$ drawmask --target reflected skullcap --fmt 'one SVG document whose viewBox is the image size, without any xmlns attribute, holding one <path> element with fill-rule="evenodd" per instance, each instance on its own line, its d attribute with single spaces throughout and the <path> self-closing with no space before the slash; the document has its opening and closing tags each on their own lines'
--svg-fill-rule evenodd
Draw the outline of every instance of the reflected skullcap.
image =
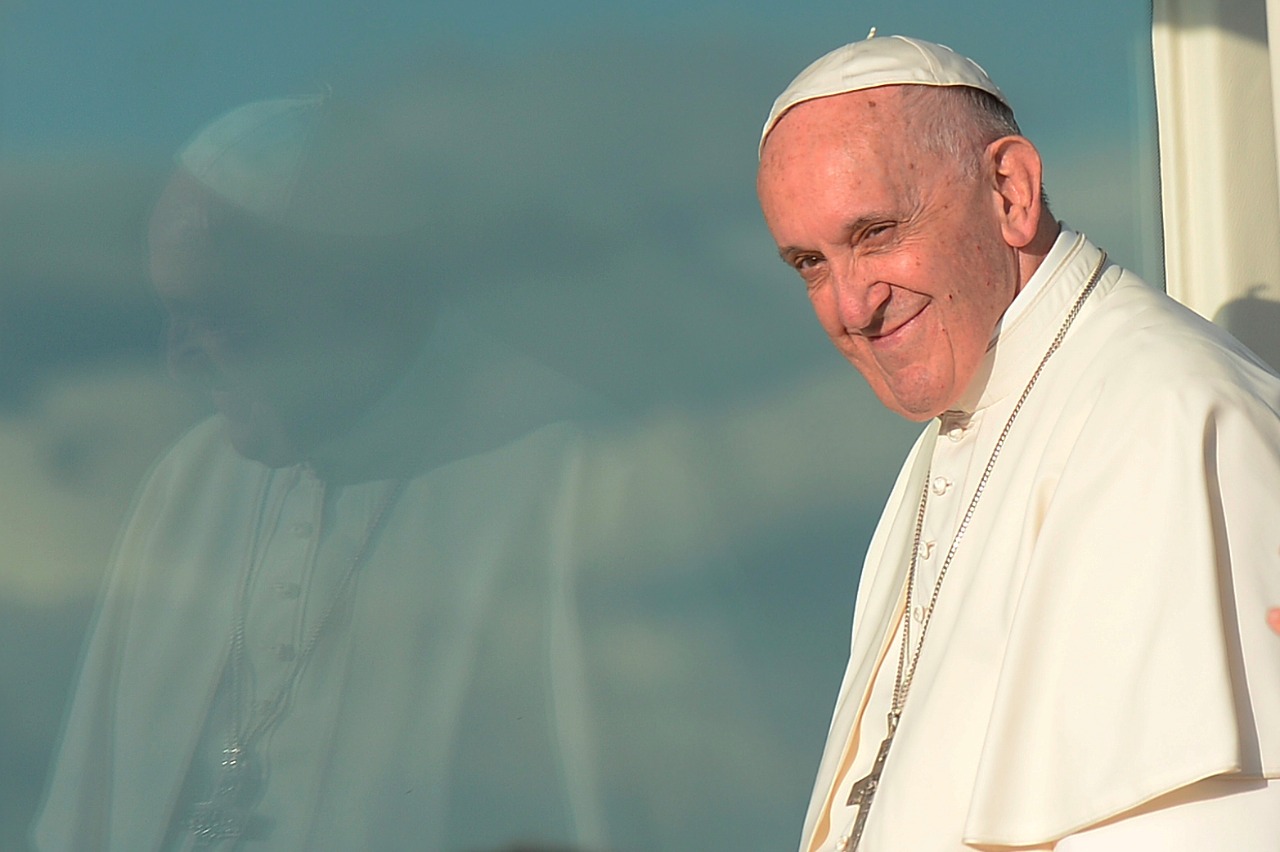
<svg viewBox="0 0 1280 852">
<path fill-rule="evenodd" d="M 893 85 L 964 86 L 986 91 L 1009 107 L 1008 99 L 978 64 L 945 46 L 903 36 L 876 37 L 873 29 L 867 39 L 842 46 L 819 58 L 798 75 L 776 99 L 761 133 L 760 151 L 772 128 L 788 110 L 803 102 L 871 88 Z"/>
<path fill-rule="evenodd" d="M 265 222 L 304 232 L 340 235 L 388 235 L 407 231 L 421 212 L 423 200 L 414 179 L 417 169 L 388 143 L 387 135 L 367 115 L 349 105 L 339 106 L 329 95 L 259 100 L 234 108 L 202 128 L 177 154 L 178 166 L 221 200 Z"/>
</svg>

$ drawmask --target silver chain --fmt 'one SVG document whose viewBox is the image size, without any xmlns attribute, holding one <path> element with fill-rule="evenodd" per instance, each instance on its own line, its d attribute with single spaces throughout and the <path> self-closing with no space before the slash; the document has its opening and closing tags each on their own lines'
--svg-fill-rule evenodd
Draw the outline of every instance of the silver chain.
<svg viewBox="0 0 1280 852">
<path fill-rule="evenodd" d="M 1051 356 L 1057 351 L 1083 305 L 1099 281 L 1107 261 L 1107 253 L 1103 251 L 1094 269 L 1016 403 L 995 445 L 970 502 L 953 538 L 934 585 L 930 599 L 921 618 L 920 636 L 907 667 L 907 650 L 910 644 L 910 622 L 917 564 L 924 522 L 931 471 L 926 472 L 917 514 L 907 580 L 906 611 L 903 616 L 903 635 L 889 719 L 890 733 L 894 731 L 902 713 L 924 644 L 927 631 L 944 580 L 960 542 L 967 530 L 1012 427 Z"/>
</svg>

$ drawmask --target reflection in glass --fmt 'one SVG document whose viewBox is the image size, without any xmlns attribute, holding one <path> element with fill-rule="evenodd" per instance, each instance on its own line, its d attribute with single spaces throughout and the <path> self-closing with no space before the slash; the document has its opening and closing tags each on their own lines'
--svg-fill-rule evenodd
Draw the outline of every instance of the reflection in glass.
<svg viewBox="0 0 1280 852">
<path fill-rule="evenodd" d="M 438 277 L 419 215 L 433 200 L 413 192 L 421 177 L 382 145 L 388 134 L 365 111 L 322 97 L 256 101 L 215 119 L 184 147 L 150 214 L 146 238 L 149 278 L 166 312 L 170 372 L 208 395 L 217 413 L 188 432 L 158 462 L 143 486 L 116 550 L 35 837 L 46 849 L 495 849 L 518 843 L 586 849 L 674 848 L 692 837 L 722 835 L 730 812 L 757 793 L 757 779 L 722 762 L 747 742 L 746 766 L 772 752 L 737 666 L 713 565 L 728 558 L 722 531 L 707 525 L 707 476 L 689 476 L 711 456 L 711 447 L 652 437 L 573 380 L 478 329 L 460 292 Z M 580 316 L 546 315 L 541 331 L 568 348 Z M 708 791 L 700 802 L 683 801 L 689 790 Z"/>
<path fill-rule="evenodd" d="M 925 0 L 850 19 L 847 3 L 811 8 L 812 21 L 796 27 L 794 4 L 752 4 L 731 15 L 705 2 L 633 6 L 376 2 L 369 10 L 294 4 L 160 9 L 126 0 L 109 7 L 8 4 L 0 56 L 0 849 L 22 849 L 60 740 L 58 767 L 93 748 L 74 719 L 127 730 L 128 754 L 113 744 L 110 769 L 143 778 L 160 802 L 138 803 L 133 818 L 152 820 L 156 845 L 210 800 L 230 730 L 222 658 L 229 652 L 245 557 L 253 549 L 244 615 L 253 692 L 271 699 L 318 619 L 325 622 L 273 734 L 259 734 L 253 827 L 289 833 L 268 806 L 307 811 L 322 795 L 392 837 L 433 808 L 449 813 L 428 831 L 477 833 L 456 849 L 571 842 L 577 849 L 783 849 L 794 844 L 846 650 L 849 608 L 866 537 L 913 429 L 894 425 L 821 339 L 801 291 L 776 261 L 751 186 L 760 121 L 778 87 L 832 34 L 832 46 L 877 25 L 937 38 L 1004 65 L 1036 136 L 1059 146 L 1050 191 L 1060 212 L 1131 263 L 1134 171 L 1125 88 L 1115 84 L 1146 32 L 1142 11 L 1095 33 L 1090 51 L 1055 36 L 1081 11 L 995 3 L 981 14 Z M 239 159 L 254 179 L 236 183 L 234 157 L 214 168 L 213 118 L 246 101 L 264 110 L 299 111 Z M 101 695 L 95 672 L 121 686 L 99 709 L 79 710 L 59 737 L 68 694 Z M 1116 222 L 1091 223 L 1076 197 L 1104 191 Z M 384 769 L 377 788 L 319 789 L 340 775 Z M 96 776 L 60 773 L 43 812 Z M 368 535 L 349 595 L 331 595 Z M 312 586 L 269 574 L 309 564 Z M 96 605 L 98 577 L 111 561 L 115 584 Z M 163 340 L 181 384 L 168 380 L 157 352 Z M 99 637 L 76 674 L 82 633 Z M 276 94 L 333 90 L 333 96 L 274 99 Z"/>
<path fill-rule="evenodd" d="M 585 397 L 570 382 L 478 333 L 450 309 L 422 266 L 405 217 L 361 215 L 386 198 L 360 162 L 377 155 L 329 102 L 316 98 L 252 102 L 211 123 L 184 148 L 151 216 L 148 238 L 151 279 L 169 314 L 168 353 L 172 372 L 206 389 L 219 413 L 180 439 L 150 475 L 121 540 L 87 656 L 38 836 L 51 848 L 227 848 L 490 848 L 516 840 L 603 845 L 578 629 L 573 609 L 574 546 L 582 437 L 568 419 L 586 413 Z"/>
</svg>

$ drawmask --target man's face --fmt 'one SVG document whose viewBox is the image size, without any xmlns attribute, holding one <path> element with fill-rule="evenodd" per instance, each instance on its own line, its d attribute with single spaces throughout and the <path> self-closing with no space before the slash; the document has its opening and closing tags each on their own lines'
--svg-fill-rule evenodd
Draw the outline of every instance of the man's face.
<svg viewBox="0 0 1280 852">
<path fill-rule="evenodd" d="M 180 174 L 168 185 L 154 211 L 148 233 L 150 273 L 155 288 L 169 315 L 168 356 L 172 374 L 206 389 L 226 422 L 232 443 L 240 454 L 275 467 L 306 460 L 319 445 L 339 434 L 382 392 L 398 366 L 401 350 L 389 351 L 401 333 L 384 325 L 368 303 L 377 301 L 358 288 L 326 282 L 314 258 L 295 252 L 281 252 L 271 240 L 255 241 L 252 227 L 228 227 L 236 215 L 194 181 Z"/>
<path fill-rule="evenodd" d="M 757 186 L 764 216 L 784 260 L 802 275 L 819 321 L 838 349 L 860 371 L 885 406 L 911 420 L 927 420 L 952 406 L 968 387 L 983 359 L 994 328 L 1019 288 L 1017 253 L 1004 241 L 998 219 L 1001 201 L 988 178 L 966 177 L 958 164 L 912 145 L 912 128 L 903 116 L 901 87 L 882 87 L 806 102 L 793 107 L 773 129 L 764 147 Z"/>
</svg>

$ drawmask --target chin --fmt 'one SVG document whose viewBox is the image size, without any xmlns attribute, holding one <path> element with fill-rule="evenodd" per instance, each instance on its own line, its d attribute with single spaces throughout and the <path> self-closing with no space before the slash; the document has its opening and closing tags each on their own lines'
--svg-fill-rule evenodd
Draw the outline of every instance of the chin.
<svg viewBox="0 0 1280 852">
<path fill-rule="evenodd" d="M 940 415 L 954 405 L 960 397 L 963 386 L 956 382 L 953 375 L 948 375 L 946 370 L 941 377 L 933 371 L 916 370 L 911 374 L 898 376 L 899 382 L 889 382 L 886 377 L 876 377 L 880 380 L 871 383 L 873 390 L 885 407 L 902 417 L 915 422 L 924 422 Z"/>
<path fill-rule="evenodd" d="M 930 409 L 923 411 L 916 411 L 894 406 L 889 406 L 890 410 L 902 417 L 912 422 L 923 423 L 928 421 L 939 415 L 946 410 L 945 408 L 936 410 Z"/>
<path fill-rule="evenodd" d="M 234 421 L 228 418 L 226 421 L 228 438 L 233 448 L 240 456 L 273 468 L 287 467 L 305 460 L 303 453 L 289 441 L 284 440 L 282 436 L 247 423 Z"/>
<path fill-rule="evenodd" d="M 873 388 L 882 404 L 892 412 L 904 418 L 914 422 L 925 422 L 939 415 L 948 409 L 950 400 L 941 398 L 941 395 L 933 396 L 913 396 L 909 397 L 896 395 L 886 389 Z"/>
</svg>

